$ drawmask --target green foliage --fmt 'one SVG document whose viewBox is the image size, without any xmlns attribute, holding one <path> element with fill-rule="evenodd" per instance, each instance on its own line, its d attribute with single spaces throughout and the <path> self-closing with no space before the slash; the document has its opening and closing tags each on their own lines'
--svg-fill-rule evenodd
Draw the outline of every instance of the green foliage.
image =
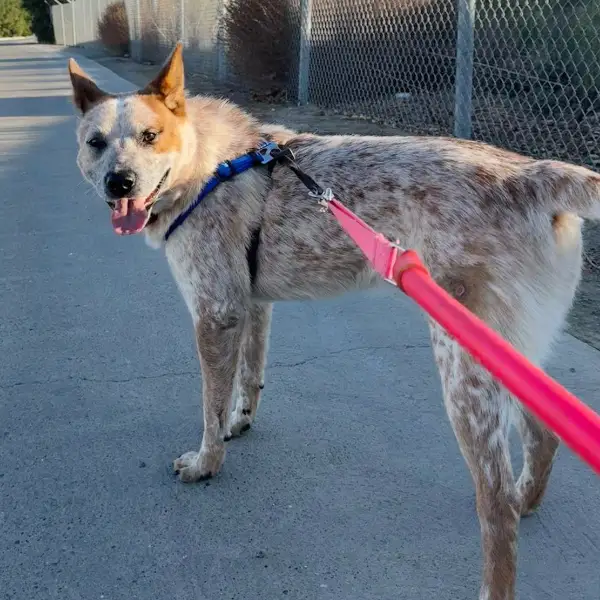
<svg viewBox="0 0 600 600">
<path fill-rule="evenodd" d="M 37 37 L 39 42 L 44 43 L 54 43 L 55 39 L 49 9 L 44 0 L 22 0 L 23 5 L 27 10 L 31 17 L 31 30 Z"/>
<path fill-rule="evenodd" d="M 31 34 L 30 24 L 31 20 L 28 12 L 23 6 L 21 0 L 0 0 L 0 37 L 26 36 Z"/>
</svg>

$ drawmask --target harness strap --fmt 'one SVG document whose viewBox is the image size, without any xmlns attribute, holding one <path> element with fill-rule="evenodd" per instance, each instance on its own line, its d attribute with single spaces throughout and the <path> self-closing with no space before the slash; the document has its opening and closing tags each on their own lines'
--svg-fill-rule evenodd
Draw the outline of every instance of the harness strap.
<svg viewBox="0 0 600 600">
<path fill-rule="evenodd" d="M 324 189 L 311 177 L 298 166 L 290 149 L 284 147 L 282 154 L 288 166 L 305 186 L 312 197 L 318 198 L 321 205 L 330 210 L 340 225 L 362 251 L 371 264 L 374 270 L 388 282 L 393 282 L 394 267 L 399 254 L 402 249 L 398 245 L 391 242 L 384 236 L 371 228 L 367 224 L 335 198 L 330 189 Z"/>
<path fill-rule="evenodd" d="M 207 181 L 195 200 L 181 213 L 176 217 L 167 230 L 164 236 L 165 243 L 173 233 L 182 225 L 208 194 L 214 190 L 217 186 L 250 169 L 262 165 L 269 165 L 280 158 L 279 146 L 271 142 L 263 142 L 257 149 L 234 159 L 225 161 L 221 163 L 213 174 Z"/>
<path fill-rule="evenodd" d="M 394 267 L 400 248 L 372 229 L 334 197 L 330 189 L 325 190 L 311 177 L 299 167 L 291 149 L 285 146 L 278 146 L 275 142 L 264 141 L 257 149 L 232 160 L 227 160 L 221 163 L 193 202 L 175 218 L 165 234 L 164 238 L 165 242 L 191 214 L 211 191 L 220 184 L 256 166 L 266 165 L 270 177 L 276 163 L 284 162 L 308 190 L 311 196 L 319 199 L 319 202 L 330 210 L 342 227 L 350 236 L 364 253 L 376 271 L 386 280 L 391 281 Z M 251 281 L 253 286 L 258 270 L 258 254 L 261 230 L 260 225 L 251 235 L 250 245 L 247 250 L 247 258 Z"/>
<path fill-rule="evenodd" d="M 325 192 L 317 182 L 299 167 L 295 160 L 295 158 L 291 149 L 285 146 L 280 148 L 277 156 L 279 161 L 285 161 L 287 165 L 298 178 L 305 186 L 314 197 L 321 197 Z"/>
<path fill-rule="evenodd" d="M 253 288 L 258 274 L 258 252 L 260 244 L 261 228 L 259 225 L 255 230 L 252 231 L 250 242 L 246 255 L 250 278 L 250 283 Z"/>
<path fill-rule="evenodd" d="M 258 275 L 258 269 L 259 265 L 258 256 L 258 252 L 261 241 L 261 232 L 262 228 L 260 224 L 252 231 L 250 239 L 250 244 L 247 250 L 246 257 L 249 272 L 251 289 L 253 288 Z M 274 160 L 272 160 L 265 165 L 270 179 L 277 163 L 282 157 L 278 155 L 275 148 L 273 148 Z"/>
</svg>

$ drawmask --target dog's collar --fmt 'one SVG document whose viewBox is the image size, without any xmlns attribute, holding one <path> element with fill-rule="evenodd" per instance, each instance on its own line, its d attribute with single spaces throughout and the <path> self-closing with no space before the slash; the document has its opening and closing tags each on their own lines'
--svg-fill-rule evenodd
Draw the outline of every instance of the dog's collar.
<svg viewBox="0 0 600 600">
<path fill-rule="evenodd" d="M 185 221 L 204 199 L 207 195 L 211 192 L 220 184 L 231 179 L 235 176 L 240 174 L 257 166 L 261 166 L 286 157 L 288 153 L 273 142 L 265 141 L 259 145 L 257 149 L 249 152 L 234 159 L 223 162 L 219 165 L 214 173 L 208 180 L 194 201 L 181 213 L 176 217 L 167 230 L 164 236 L 165 243 L 169 238 Z"/>
</svg>

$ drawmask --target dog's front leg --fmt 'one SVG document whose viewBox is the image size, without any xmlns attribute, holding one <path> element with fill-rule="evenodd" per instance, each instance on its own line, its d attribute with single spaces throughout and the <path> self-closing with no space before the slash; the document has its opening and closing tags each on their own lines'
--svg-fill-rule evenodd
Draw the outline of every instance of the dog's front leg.
<svg viewBox="0 0 600 600">
<path fill-rule="evenodd" d="M 240 354 L 234 396 L 233 411 L 230 416 L 229 431 L 229 437 L 239 436 L 250 427 L 255 419 L 260 399 L 261 390 L 264 385 L 264 371 L 267 351 L 272 310 L 272 304 L 256 303 L 249 307 Z"/>
<path fill-rule="evenodd" d="M 217 310 L 213 307 L 201 309 L 196 325 L 196 337 L 202 372 L 203 390 L 204 430 L 200 452 L 189 452 L 174 461 L 174 468 L 182 481 L 189 482 L 197 481 L 214 476 L 221 469 L 225 456 L 225 437 L 227 431 L 233 387 L 246 315 L 243 309 L 229 307 L 224 310 Z"/>
</svg>

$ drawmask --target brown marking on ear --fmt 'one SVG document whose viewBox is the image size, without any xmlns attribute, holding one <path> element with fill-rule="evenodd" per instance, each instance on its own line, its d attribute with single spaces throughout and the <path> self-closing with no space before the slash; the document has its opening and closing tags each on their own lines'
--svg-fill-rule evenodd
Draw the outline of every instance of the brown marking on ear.
<svg viewBox="0 0 600 600">
<path fill-rule="evenodd" d="M 84 114 L 97 104 L 113 96 L 101 90 L 96 84 L 83 70 L 73 58 L 69 58 L 68 69 L 73 90 L 73 102 L 80 112 Z"/>
<path fill-rule="evenodd" d="M 148 94 L 137 96 L 137 99 L 142 102 L 150 109 L 155 116 L 155 121 L 150 125 L 160 132 L 153 146 L 154 151 L 158 153 L 177 152 L 181 150 L 182 142 L 180 132 L 180 126 L 183 119 L 177 116 L 164 104 L 163 100 L 160 96 Z"/>
<path fill-rule="evenodd" d="M 141 94 L 146 94 L 155 95 L 159 97 L 167 108 L 177 116 L 181 117 L 185 116 L 185 85 L 184 78 L 183 47 L 181 42 L 178 42 L 175 48 L 156 77 L 141 91 Z"/>
</svg>

